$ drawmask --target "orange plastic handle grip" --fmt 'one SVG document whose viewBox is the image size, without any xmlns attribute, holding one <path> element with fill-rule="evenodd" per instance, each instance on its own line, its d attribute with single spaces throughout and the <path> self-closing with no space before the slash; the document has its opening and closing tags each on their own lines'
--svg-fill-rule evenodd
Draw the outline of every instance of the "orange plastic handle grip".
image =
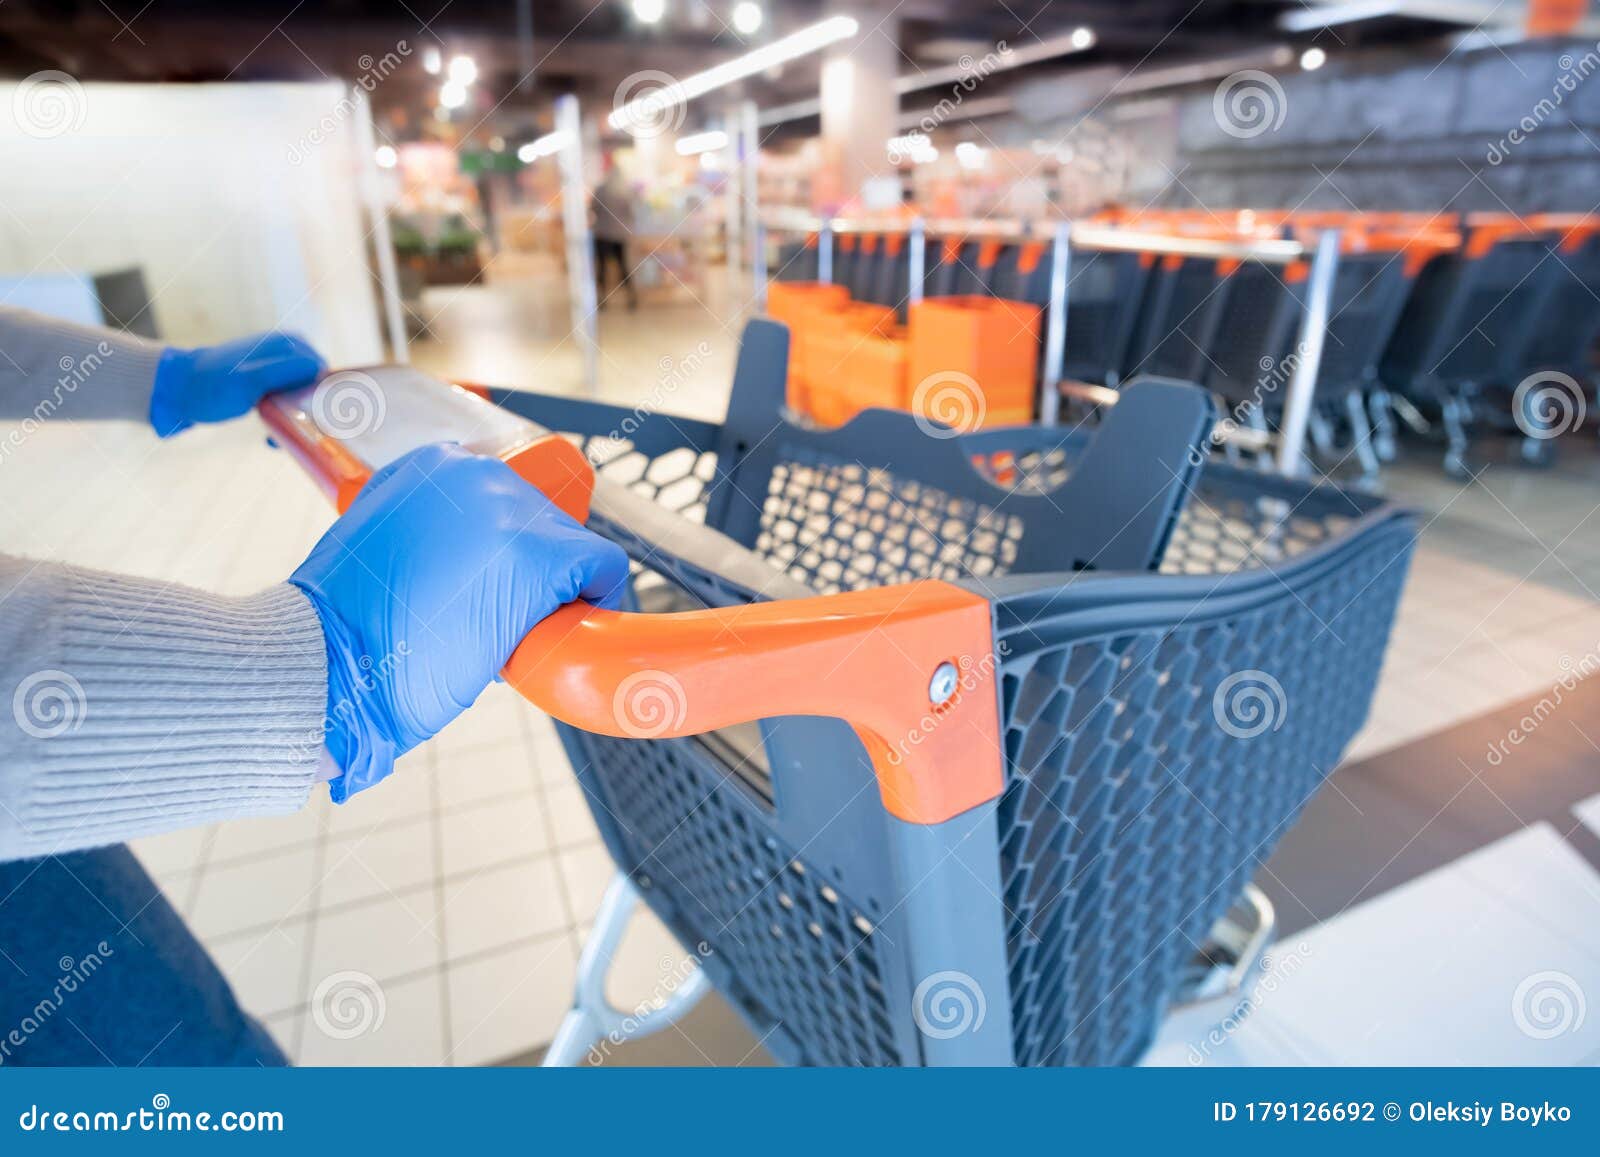
<svg viewBox="0 0 1600 1157">
<path fill-rule="evenodd" d="M 605 611 L 578 602 L 559 609 L 528 634 L 505 668 L 505 680 L 556 718 L 591 732 L 639 739 L 689 736 L 759 719 L 788 715 L 829 716 L 848 720 L 869 752 L 886 810 L 907 822 L 938 823 L 998 796 L 1003 787 L 992 619 L 986 599 L 951 584 L 928 580 L 892 587 L 683 613 L 644 615 Z"/>
<path fill-rule="evenodd" d="M 849 722 L 868 750 L 886 810 L 909 823 L 940 823 L 1000 795 L 1003 784 L 992 616 L 986 599 L 949 583 L 928 580 L 892 587 L 675 614 L 635 614 L 607 611 L 579 601 L 560 608 L 527 633 L 502 671 L 508 683 L 551 716 L 591 732 L 637 739 L 686 737 L 741 723 L 787 715 L 835 716 Z M 281 443 L 313 476 L 343 513 L 371 473 L 339 442 L 298 422 L 267 400 L 259 411 Z M 587 521 L 594 482 L 593 467 L 570 442 L 550 434 L 504 459 L 517 473 L 580 522 Z"/>
</svg>

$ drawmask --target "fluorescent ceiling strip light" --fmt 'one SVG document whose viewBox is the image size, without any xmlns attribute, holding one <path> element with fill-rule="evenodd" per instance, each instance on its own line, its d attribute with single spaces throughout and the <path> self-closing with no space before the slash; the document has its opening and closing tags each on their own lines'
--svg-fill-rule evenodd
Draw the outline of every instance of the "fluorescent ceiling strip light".
<svg viewBox="0 0 1600 1157">
<path fill-rule="evenodd" d="M 729 140 L 727 133 L 720 130 L 711 130 L 705 132 L 683 136 L 676 142 L 675 149 L 680 156 L 691 156 L 716 151 L 726 147 Z"/>
<path fill-rule="evenodd" d="M 840 15 L 807 27 L 724 63 L 661 87 L 614 110 L 607 119 L 612 129 L 621 129 L 630 124 L 652 123 L 666 110 L 742 79 L 764 72 L 776 66 L 812 53 L 858 34 L 859 24 L 854 18 Z"/>
<path fill-rule="evenodd" d="M 558 131 L 547 134 L 521 146 L 517 152 L 518 159 L 527 165 L 537 159 L 556 154 L 567 142 L 567 135 Z"/>
</svg>

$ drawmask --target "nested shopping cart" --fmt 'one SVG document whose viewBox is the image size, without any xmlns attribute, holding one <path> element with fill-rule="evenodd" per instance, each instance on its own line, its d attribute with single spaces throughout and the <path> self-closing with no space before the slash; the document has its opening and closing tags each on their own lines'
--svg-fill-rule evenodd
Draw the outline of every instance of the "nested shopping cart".
<svg viewBox="0 0 1600 1157">
<path fill-rule="evenodd" d="M 284 399 L 270 421 L 344 502 L 369 468 L 421 437 L 453 437 L 502 457 L 627 550 L 636 566 L 625 612 L 567 606 L 529 635 L 506 668 L 506 679 L 553 716 L 617 871 L 580 964 L 579 998 L 550 1051 L 552 1061 L 578 1062 L 595 1044 L 661 1025 L 714 985 L 779 1060 L 820 1065 L 1121 1064 L 1137 1060 L 1173 1004 L 1186 998 L 1195 956 L 1227 920 L 1275 843 L 1332 769 L 1367 713 L 1417 528 L 1411 515 L 1373 497 L 1230 468 L 1204 459 L 1212 403 L 1195 388 L 1148 379 L 1129 386 L 1095 429 L 1010 428 L 968 434 L 904 413 L 869 410 L 837 430 L 808 429 L 782 419 L 786 331 L 761 320 L 745 329 L 728 415 L 720 424 L 560 397 L 496 389 L 468 432 L 439 421 L 333 440 L 308 395 Z M 613 1010 L 604 999 L 604 967 L 631 907 L 642 897 L 694 957 L 699 968 L 664 986 L 662 1010 Z M 394 414 L 416 375 L 373 375 Z M 502 428 L 510 414 L 566 436 L 563 442 Z"/>
</svg>

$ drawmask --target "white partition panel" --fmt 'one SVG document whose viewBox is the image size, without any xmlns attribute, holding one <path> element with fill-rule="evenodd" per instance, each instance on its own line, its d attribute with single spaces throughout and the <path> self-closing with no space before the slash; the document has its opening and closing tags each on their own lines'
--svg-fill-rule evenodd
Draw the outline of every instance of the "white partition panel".
<svg viewBox="0 0 1600 1157">
<path fill-rule="evenodd" d="M 360 199 L 361 167 L 374 164 L 358 121 L 364 113 L 343 83 L 159 85 L 71 84 L 52 94 L 65 102 L 31 120 L 28 82 L 0 82 L 0 278 L 142 267 L 160 334 L 167 340 L 194 345 L 280 326 L 305 334 L 336 365 L 382 360 L 378 297 L 369 269 L 368 221 Z"/>
</svg>

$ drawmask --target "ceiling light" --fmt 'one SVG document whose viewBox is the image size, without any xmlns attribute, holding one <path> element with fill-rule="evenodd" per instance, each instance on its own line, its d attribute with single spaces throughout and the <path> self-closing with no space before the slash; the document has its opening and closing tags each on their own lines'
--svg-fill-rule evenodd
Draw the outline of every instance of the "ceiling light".
<svg viewBox="0 0 1600 1157">
<path fill-rule="evenodd" d="M 636 19 L 645 24 L 652 25 L 659 23 L 665 15 L 665 0 L 632 0 L 631 5 L 632 12 Z"/>
<path fill-rule="evenodd" d="M 470 55 L 456 55 L 450 60 L 447 72 L 448 80 L 464 87 L 472 84 L 477 79 L 478 71 L 475 60 Z"/>
<path fill-rule="evenodd" d="M 375 151 L 376 164 L 381 168 L 387 169 L 394 168 L 399 160 L 397 152 L 392 146 L 385 144 L 377 147 Z"/>
<path fill-rule="evenodd" d="M 742 0 L 734 6 L 731 16 L 733 27 L 739 34 L 747 37 L 752 35 L 760 29 L 764 20 L 764 14 L 760 5 L 752 0 Z"/>
<path fill-rule="evenodd" d="M 1313 46 L 1305 50 L 1301 55 L 1299 60 L 1300 66 L 1303 70 L 1310 71 L 1320 68 L 1326 61 L 1327 57 L 1326 53 L 1322 48 Z"/>
<path fill-rule="evenodd" d="M 892 138 L 887 141 L 887 150 L 891 163 L 897 164 L 903 161 L 909 161 L 914 164 L 926 164 L 937 159 L 939 154 L 927 134 L 918 132 Z"/>
<path fill-rule="evenodd" d="M 728 134 L 718 129 L 705 132 L 685 136 L 676 141 L 676 152 L 682 156 L 692 156 L 724 149 L 728 143 Z"/>
<path fill-rule="evenodd" d="M 1093 46 L 1096 41 L 1096 36 L 1092 29 L 1085 27 L 1077 27 L 1071 34 L 1070 43 L 1073 48 L 1079 50 L 1085 50 Z"/>
<path fill-rule="evenodd" d="M 543 157 L 553 155 L 566 145 L 567 139 L 566 134 L 559 132 L 552 132 L 523 145 L 517 151 L 517 157 L 523 164 L 528 164 Z"/>
<path fill-rule="evenodd" d="M 987 158 L 987 150 L 971 141 L 965 141 L 957 144 L 955 148 L 955 156 L 962 168 L 973 170 L 980 169 L 985 165 Z"/>
<path fill-rule="evenodd" d="M 834 16 L 661 89 L 654 90 L 614 110 L 608 118 L 609 127 L 619 130 L 630 124 L 659 122 L 663 110 L 750 76 L 764 72 L 776 65 L 813 53 L 829 45 L 856 35 L 859 30 L 859 23 L 850 16 Z"/>
<path fill-rule="evenodd" d="M 452 110 L 462 107 L 466 102 L 468 93 L 465 86 L 454 81 L 448 81 L 441 87 L 439 96 L 440 106 L 447 110 Z"/>
<path fill-rule="evenodd" d="M 442 60 L 440 50 L 435 47 L 429 47 L 424 50 L 422 58 L 422 64 L 425 71 L 431 75 L 438 75 L 442 67 Z"/>
</svg>

